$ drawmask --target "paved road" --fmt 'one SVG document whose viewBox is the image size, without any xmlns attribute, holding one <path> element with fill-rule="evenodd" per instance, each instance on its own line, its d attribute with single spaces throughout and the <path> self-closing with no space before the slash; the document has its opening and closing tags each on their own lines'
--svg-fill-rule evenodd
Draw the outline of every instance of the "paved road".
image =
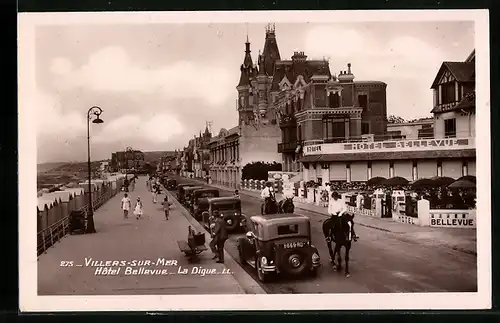
<svg viewBox="0 0 500 323">
<path fill-rule="evenodd" d="M 425 245 L 421 245 L 413 239 L 405 238 L 403 234 L 388 232 L 361 226 L 356 226 L 356 233 L 362 238 L 353 244 L 350 257 L 350 269 L 351 277 L 347 278 L 341 273 L 334 272 L 328 264 L 328 251 L 321 232 L 321 223 L 324 217 L 318 214 L 297 209 L 296 213 L 308 216 L 311 220 L 312 241 L 319 250 L 322 262 L 318 277 L 314 278 L 291 279 L 281 277 L 270 283 L 260 285 L 269 293 L 364 293 L 368 292 L 379 293 L 416 292 L 477 292 L 477 257 L 445 247 L 432 247 Z M 253 197 L 241 195 L 243 212 L 247 214 L 260 214 L 260 201 Z M 237 234 L 231 236 L 226 245 L 226 250 L 237 260 L 236 240 L 244 234 Z M 257 280 L 256 275 L 250 267 L 245 269 Z M 230 192 L 221 190 L 221 196 L 229 196 Z M 192 180 L 178 178 L 179 182 L 188 182 Z"/>
</svg>

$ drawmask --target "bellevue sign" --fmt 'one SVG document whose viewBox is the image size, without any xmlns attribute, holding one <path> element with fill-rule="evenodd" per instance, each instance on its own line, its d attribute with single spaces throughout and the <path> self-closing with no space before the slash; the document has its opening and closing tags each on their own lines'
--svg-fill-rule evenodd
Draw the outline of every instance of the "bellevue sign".
<svg viewBox="0 0 500 323">
<path fill-rule="evenodd" d="M 341 153 L 379 152 L 404 151 L 424 151 L 440 149 L 448 150 L 471 149 L 475 149 L 475 142 L 474 138 L 453 138 L 451 139 L 433 139 L 411 140 L 390 141 L 372 142 L 348 143 L 337 143 L 314 145 L 304 147 L 304 155 L 332 154 Z"/>
</svg>

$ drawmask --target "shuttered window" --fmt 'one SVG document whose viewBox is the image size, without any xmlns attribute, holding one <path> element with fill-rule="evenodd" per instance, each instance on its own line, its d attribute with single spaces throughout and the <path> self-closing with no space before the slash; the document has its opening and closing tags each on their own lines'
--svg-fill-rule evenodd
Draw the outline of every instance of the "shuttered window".
<svg viewBox="0 0 500 323">
<path fill-rule="evenodd" d="M 462 176 L 462 166 L 463 164 L 461 160 L 451 160 L 449 161 L 443 161 L 442 164 L 442 176 L 445 177 L 450 177 L 456 179 Z"/>
<path fill-rule="evenodd" d="M 368 179 L 368 166 L 366 161 L 364 162 L 355 162 L 351 163 L 350 167 L 351 173 L 351 181 L 355 182 L 358 181 L 367 181 Z"/>
<path fill-rule="evenodd" d="M 414 180 L 413 179 L 413 163 L 412 161 L 408 161 L 404 160 L 406 161 L 395 161 L 394 164 L 394 176 L 402 177 L 410 181 Z"/>
<path fill-rule="evenodd" d="M 331 181 L 343 181 L 347 180 L 346 170 L 346 166 L 345 163 L 330 163 L 329 168 L 330 174 L 329 176 Z"/>
<path fill-rule="evenodd" d="M 429 178 L 431 178 L 437 176 L 437 161 L 418 161 L 417 164 L 417 173 L 418 179 Z"/>
<path fill-rule="evenodd" d="M 472 161 L 468 161 L 467 167 L 468 167 L 467 171 L 467 175 L 476 176 L 476 161 L 474 160 Z"/>
<path fill-rule="evenodd" d="M 372 173 L 372 177 L 381 177 L 388 178 L 389 176 L 389 162 L 387 161 L 374 161 L 371 163 Z"/>
</svg>

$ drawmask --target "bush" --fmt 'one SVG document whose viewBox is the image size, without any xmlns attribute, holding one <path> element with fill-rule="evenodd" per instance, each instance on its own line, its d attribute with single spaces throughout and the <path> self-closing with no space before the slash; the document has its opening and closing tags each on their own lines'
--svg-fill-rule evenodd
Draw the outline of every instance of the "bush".
<svg viewBox="0 0 500 323">
<path fill-rule="evenodd" d="M 248 179 L 261 180 L 268 180 L 268 171 L 282 171 L 282 164 L 274 162 L 272 163 L 257 162 L 253 162 L 245 165 L 242 169 L 242 180 Z"/>
</svg>

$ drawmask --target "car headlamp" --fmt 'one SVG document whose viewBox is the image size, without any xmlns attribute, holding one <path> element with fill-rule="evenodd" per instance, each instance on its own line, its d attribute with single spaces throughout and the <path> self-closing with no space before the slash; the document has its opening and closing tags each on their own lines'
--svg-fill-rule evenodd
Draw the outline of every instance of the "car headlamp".
<svg viewBox="0 0 500 323">
<path fill-rule="evenodd" d="M 320 257 L 319 256 L 317 253 L 313 253 L 312 258 L 312 259 L 314 262 L 319 260 Z"/>
<path fill-rule="evenodd" d="M 261 264 L 263 265 L 267 265 L 267 261 L 268 262 L 266 257 L 262 257 L 261 260 Z"/>
</svg>

